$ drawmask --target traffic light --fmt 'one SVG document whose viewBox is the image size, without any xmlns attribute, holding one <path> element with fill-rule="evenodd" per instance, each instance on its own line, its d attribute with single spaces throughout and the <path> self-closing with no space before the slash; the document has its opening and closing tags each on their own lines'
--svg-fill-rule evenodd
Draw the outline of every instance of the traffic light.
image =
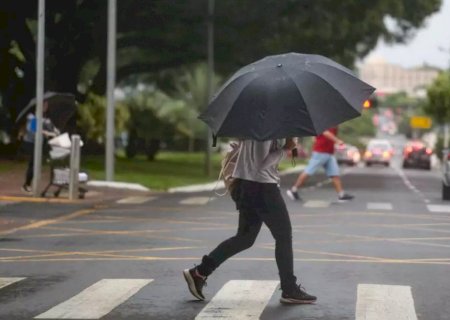
<svg viewBox="0 0 450 320">
<path fill-rule="evenodd" d="M 365 100 L 363 104 L 363 108 L 366 109 L 376 108 L 378 105 L 378 101 L 376 97 L 375 96 L 371 96 L 369 99 Z"/>
</svg>

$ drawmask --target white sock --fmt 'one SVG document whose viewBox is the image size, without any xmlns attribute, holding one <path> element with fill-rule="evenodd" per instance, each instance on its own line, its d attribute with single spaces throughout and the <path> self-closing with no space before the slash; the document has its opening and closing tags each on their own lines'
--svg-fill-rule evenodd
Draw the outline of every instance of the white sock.
<svg viewBox="0 0 450 320">
<path fill-rule="evenodd" d="M 292 187 L 291 188 L 292 193 L 293 192 L 297 192 L 298 190 L 298 188 L 294 186 Z"/>
<path fill-rule="evenodd" d="M 339 197 L 343 197 L 345 193 L 346 192 L 342 191 L 338 193 Z"/>
</svg>

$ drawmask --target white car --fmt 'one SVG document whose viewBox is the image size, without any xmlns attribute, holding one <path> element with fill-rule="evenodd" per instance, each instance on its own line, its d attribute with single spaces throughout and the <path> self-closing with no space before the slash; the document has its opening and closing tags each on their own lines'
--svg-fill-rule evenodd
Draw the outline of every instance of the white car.
<svg viewBox="0 0 450 320">
<path fill-rule="evenodd" d="M 394 153 L 393 147 L 389 141 L 384 139 L 371 139 L 368 144 L 366 150 L 364 154 L 364 161 L 367 167 L 373 164 L 381 164 L 387 166 L 389 166 L 392 157 Z"/>
</svg>

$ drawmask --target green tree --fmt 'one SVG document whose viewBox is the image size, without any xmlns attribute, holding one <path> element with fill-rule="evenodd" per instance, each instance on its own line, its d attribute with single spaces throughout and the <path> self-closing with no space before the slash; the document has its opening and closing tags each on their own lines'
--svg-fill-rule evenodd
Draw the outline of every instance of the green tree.
<svg viewBox="0 0 450 320">
<path fill-rule="evenodd" d="M 78 106 L 78 115 L 77 124 L 83 131 L 88 139 L 90 139 L 98 143 L 104 143 L 105 139 L 106 125 L 106 98 L 90 93 L 84 103 Z M 129 118 L 129 114 L 127 106 L 121 102 L 116 102 L 115 109 L 115 126 L 116 132 L 122 132 L 126 129 L 126 124 Z"/>
<path fill-rule="evenodd" d="M 193 151 L 195 138 L 201 137 L 203 138 L 206 134 L 206 126 L 198 119 L 198 115 L 207 105 L 209 96 L 207 79 L 208 73 L 207 64 L 202 63 L 200 64 L 196 64 L 188 68 L 184 68 L 183 72 L 173 80 L 175 89 L 172 94 L 175 98 L 184 102 L 184 107 L 176 110 L 174 113 L 175 120 L 178 130 L 187 135 L 189 139 L 188 151 Z M 220 77 L 214 75 L 213 80 L 213 87 L 217 88 L 220 81 Z"/>
<path fill-rule="evenodd" d="M 363 110 L 362 116 L 357 118 L 346 122 L 339 126 L 339 135 L 342 139 L 348 143 L 356 146 L 363 149 L 364 145 L 363 139 L 369 137 L 373 137 L 375 134 L 375 127 L 373 124 L 373 117 L 374 113 L 370 110 Z"/>
<path fill-rule="evenodd" d="M 166 140 L 173 136 L 176 129 L 173 118 L 175 110 L 184 108 L 184 103 L 173 99 L 160 90 L 153 86 L 141 86 L 137 88 L 127 88 L 126 93 L 126 103 L 129 107 L 130 114 L 130 118 L 127 124 L 128 138 L 128 143 L 126 149 L 126 154 L 128 158 L 133 158 L 140 150 L 145 152 L 149 160 L 153 160 L 160 149 L 162 140 Z"/>
<path fill-rule="evenodd" d="M 335 59 L 351 67 L 356 58 L 365 56 L 376 44 L 379 38 L 383 37 L 389 42 L 405 42 L 421 27 L 426 17 L 439 10 L 442 0 L 380 0 L 376 1 L 336 0 L 229 0 L 216 2 L 215 20 L 215 46 L 216 68 L 220 74 L 227 75 L 241 66 L 269 54 L 291 51 L 322 54 Z M 206 60 L 206 41 L 207 0 L 189 0 L 179 1 L 161 0 L 155 1 L 127 0 L 118 2 L 117 69 L 117 81 L 122 85 L 138 75 L 144 75 L 164 90 L 173 89 L 173 83 L 165 82 L 161 72 Z M 106 86 L 106 52 L 107 0 L 46 0 L 46 81 L 45 86 L 47 90 L 74 93 L 82 103 L 90 91 L 102 95 Z M 21 0 L 1 0 L 0 5 L 0 92 L 3 102 L 10 114 L 9 119 L 15 119 L 18 113 L 35 94 L 35 69 L 37 1 Z M 388 17 L 391 23 L 389 28 L 384 20 Z"/>
<path fill-rule="evenodd" d="M 432 116 L 437 123 L 441 124 L 445 124 L 450 122 L 450 72 L 449 71 L 445 72 L 442 72 L 428 89 L 427 94 L 427 100 L 425 104 L 424 110 L 428 115 Z"/>
</svg>

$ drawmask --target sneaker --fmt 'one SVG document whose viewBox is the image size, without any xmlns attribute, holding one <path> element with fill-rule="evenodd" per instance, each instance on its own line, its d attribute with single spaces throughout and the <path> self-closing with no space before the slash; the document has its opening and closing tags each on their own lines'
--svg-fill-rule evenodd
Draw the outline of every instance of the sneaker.
<svg viewBox="0 0 450 320">
<path fill-rule="evenodd" d="M 184 270 L 183 273 L 185 279 L 188 285 L 189 291 L 198 299 L 203 301 L 205 298 L 202 292 L 203 287 L 206 286 L 206 278 L 208 277 L 202 277 L 198 272 L 196 268 L 196 267 L 193 268 Z"/>
<path fill-rule="evenodd" d="M 280 303 L 287 304 L 312 304 L 316 302 L 318 298 L 314 296 L 307 293 L 301 286 L 302 285 L 299 285 L 295 287 L 295 288 L 291 293 L 287 293 L 283 292 L 281 297 L 280 299 Z"/>
<path fill-rule="evenodd" d="M 338 202 L 346 202 L 351 200 L 355 197 L 353 195 L 347 194 L 344 193 L 343 195 L 338 197 Z"/>
<path fill-rule="evenodd" d="M 32 191 L 31 186 L 24 184 L 21 188 L 22 191 L 26 193 L 31 193 Z"/>
<path fill-rule="evenodd" d="M 300 201 L 302 200 L 297 191 L 293 191 L 290 189 L 289 188 L 286 192 L 287 195 L 291 200 L 296 201 Z"/>
</svg>

